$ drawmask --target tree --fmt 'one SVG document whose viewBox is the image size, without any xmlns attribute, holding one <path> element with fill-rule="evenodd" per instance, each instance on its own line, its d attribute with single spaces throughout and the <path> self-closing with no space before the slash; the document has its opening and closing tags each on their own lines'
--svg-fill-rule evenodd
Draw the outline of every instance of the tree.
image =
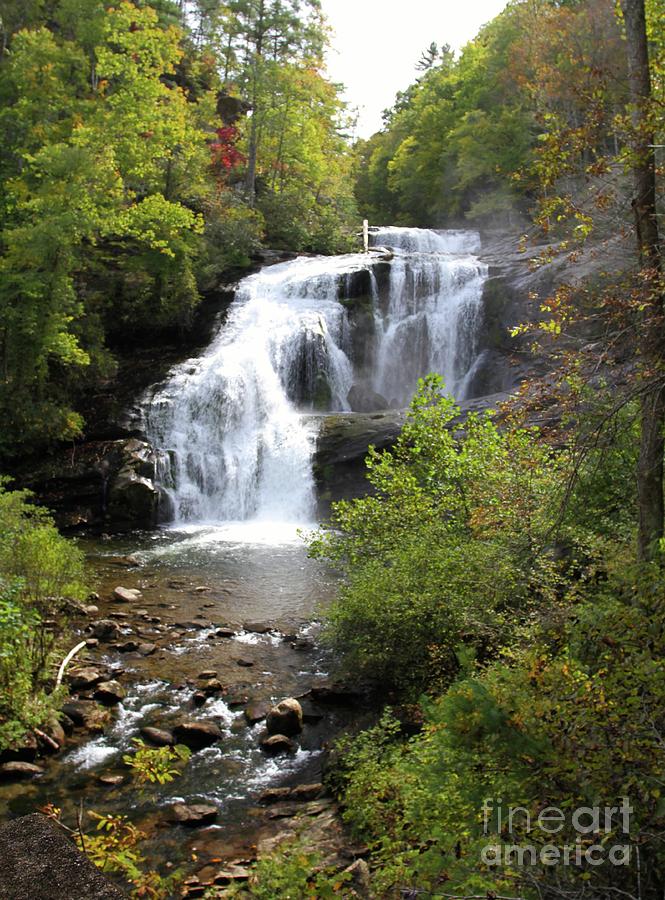
<svg viewBox="0 0 665 900">
<path fill-rule="evenodd" d="M 646 560 L 652 557 L 664 532 L 663 464 L 665 421 L 665 383 L 662 372 L 665 361 L 665 336 L 663 332 L 663 296 L 661 278 L 661 260 L 656 205 L 656 170 L 653 129 L 651 123 L 651 81 L 644 0 L 622 0 L 621 6 L 625 23 L 630 95 L 632 111 L 633 139 L 631 163 L 634 181 L 633 207 L 638 251 L 643 273 L 648 308 L 641 349 L 650 382 L 645 385 L 641 403 L 641 440 L 637 474 L 639 503 L 638 550 L 640 558 Z"/>
</svg>

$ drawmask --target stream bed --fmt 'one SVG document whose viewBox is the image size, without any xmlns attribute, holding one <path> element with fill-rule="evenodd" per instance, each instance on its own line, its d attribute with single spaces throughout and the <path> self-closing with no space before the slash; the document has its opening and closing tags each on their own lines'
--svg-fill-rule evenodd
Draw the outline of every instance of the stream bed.
<svg viewBox="0 0 665 900">
<path fill-rule="evenodd" d="M 250 845 L 257 827 L 257 800 L 267 788 L 321 781 L 321 760 L 327 742 L 357 716 L 356 704 L 318 703 L 309 694 L 312 687 L 329 685 L 330 659 L 317 643 L 319 613 L 335 592 L 335 575 L 323 564 L 308 558 L 304 542 L 294 526 L 262 522 L 247 522 L 218 526 L 179 527 L 109 539 L 81 541 L 100 600 L 94 600 L 99 612 L 77 622 L 83 639 L 97 620 L 113 620 L 121 629 L 114 639 L 84 651 L 70 668 L 103 666 L 127 691 L 126 699 L 110 708 L 111 720 L 100 735 L 91 736 L 76 728 L 64 752 L 46 762 L 46 775 L 34 781 L 0 786 L 0 815 L 7 818 L 26 814 L 49 803 L 63 809 L 63 820 L 73 825 L 77 809 L 128 815 L 150 835 L 144 851 L 152 866 L 168 868 L 179 863 L 238 857 Z M 192 755 L 182 775 L 169 784 L 138 791 L 122 758 L 143 726 L 168 728 L 183 720 L 212 721 L 223 731 L 223 740 Z M 306 722 L 295 753 L 271 758 L 258 745 L 265 723 L 248 724 L 245 710 L 251 700 L 276 702 L 287 697 L 301 697 Z M 214 804 L 219 811 L 215 824 L 202 831 L 182 828 L 171 821 L 168 810 L 177 802 Z M 197 707 L 194 695 L 202 673 L 218 679 L 225 688 Z M 112 600 L 116 586 L 140 590 L 141 598 L 129 604 Z M 111 776 L 123 779 L 117 786 L 100 781 Z"/>
</svg>

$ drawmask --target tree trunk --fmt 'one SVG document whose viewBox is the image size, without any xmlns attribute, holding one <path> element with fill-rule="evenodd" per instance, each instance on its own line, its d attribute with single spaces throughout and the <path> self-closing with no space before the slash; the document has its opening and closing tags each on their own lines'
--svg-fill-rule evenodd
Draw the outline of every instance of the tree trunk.
<svg viewBox="0 0 665 900">
<path fill-rule="evenodd" d="M 625 24 L 629 83 L 633 130 L 632 163 L 634 183 L 633 209 L 639 257 L 648 294 L 645 321 L 640 330 L 642 337 L 641 348 L 646 380 L 641 403 L 641 440 L 637 474 L 639 512 L 638 535 L 638 557 L 644 561 L 653 559 L 658 549 L 658 542 L 664 535 L 663 465 L 665 424 L 665 386 L 662 375 L 665 358 L 665 338 L 663 334 L 663 296 L 660 282 L 661 264 L 658 227 L 656 215 L 656 167 L 649 113 L 651 86 L 644 0 L 620 0 Z"/>
<path fill-rule="evenodd" d="M 260 71 L 263 53 L 263 44 L 265 36 L 265 6 L 263 0 L 261 0 L 259 7 L 256 27 L 254 52 L 252 68 L 253 72 L 252 113 L 250 125 L 250 132 L 248 146 L 248 159 L 245 186 L 250 202 L 254 203 L 256 191 L 256 173 L 258 153 L 258 124 L 259 114 L 258 103 Z"/>
</svg>

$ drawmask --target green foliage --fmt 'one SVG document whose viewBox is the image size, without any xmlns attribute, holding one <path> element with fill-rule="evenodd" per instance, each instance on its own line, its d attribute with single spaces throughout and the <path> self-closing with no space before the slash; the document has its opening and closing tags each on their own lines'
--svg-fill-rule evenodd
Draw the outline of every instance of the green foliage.
<svg viewBox="0 0 665 900">
<path fill-rule="evenodd" d="M 186 764 L 191 755 L 191 751 L 183 745 L 152 748 L 139 739 L 134 739 L 135 753 L 123 756 L 123 760 L 132 770 L 134 778 L 140 786 L 154 783 L 162 785 L 168 783 L 181 774 L 181 765 Z"/>
<path fill-rule="evenodd" d="M 334 505 L 331 531 L 321 533 L 312 545 L 312 554 L 332 559 L 344 572 L 345 582 L 329 614 L 328 635 L 334 646 L 346 655 L 351 668 L 374 675 L 384 683 L 416 691 L 433 682 L 444 684 L 457 673 L 464 646 L 484 658 L 503 644 L 518 624 L 526 621 L 532 611 L 534 582 L 541 598 L 555 604 L 562 575 L 547 545 L 557 506 L 556 484 L 564 463 L 526 431 L 500 431 L 488 416 L 469 415 L 463 427 L 455 422 L 460 410 L 444 395 L 441 380 L 431 375 L 422 384 L 412 403 L 407 423 L 393 451 L 370 452 L 367 463 L 372 496 Z"/>
<path fill-rule="evenodd" d="M 8 491 L 0 479 L 0 749 L 20 739 L 28 728 L 43 724 L 60 697 L 46 692 L 67 614 L 64 598 L 79 598 L 83 596 L 83 555 L 73 544 L 61 537 L 45 510 L 34 507 L 27 491 Z"/>
<path fill-rule="evenodd" d="M 278 897 L 287 900 L 325 900 L 345 895 L 343 889 L 348 880 L 348 876 L 334 874 L 321 868 L 321 855 L 306 848 L 306 837 L 281 843 L 275 852 L 260 859 L 253 871 L 248 885 L 224 890 L 223 897 L 251 897 L 257 900 L 273 900 Z M 219 895 L 214 888 L 204 895 L 211 900 Z"/>
</svg>

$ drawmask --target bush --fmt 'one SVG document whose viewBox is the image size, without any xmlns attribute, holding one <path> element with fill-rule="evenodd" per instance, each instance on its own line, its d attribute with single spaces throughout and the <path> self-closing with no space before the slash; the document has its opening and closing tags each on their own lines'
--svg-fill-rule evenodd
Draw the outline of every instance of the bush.
<svg viewBox="0 0 665 900">
<path fill-rule="evenodd" d="M 48 514 L 31 503 L 29 491 L 6 491 L 6 481 L 0 480 L 0 749 L 20 739 L 28 728 L 43 724 L 56 699 L 47 690 L 61 635 L 67 619 L 67 605 L 63 598 L 81 598 L 86 593 L 83 584 L 83 556 L 75 546 L 60 535 Z"/>
<path fill-rule="evenodd" d="M 470 653 L 484 660 L 504 644 L 517 627 L 529 620 L 536 603 L 544 600 L 555 609 L 562 588 L 564 563 L 556 560 L 550 534 L 557 510 L 556 484 L 565 460 L 555 456 L 528 431 L 500 431 L 487 415 L 470 415 L 461 427 L 458 407 L 444 394 L 442 380 L 431 375 L 422 385 L 411 406 L 408 420 L 393 450 L 368 454 L 368 478 L 374 492 L 368 497 L 334 505 L 331 531 L 321 532 L 311 544 L 311 554 L 333 560 L 341 569 L 346 579 L 328 615 L 327 637 L 354 670 L 376 677 L 385 685 L 416 693 L 425 687 L 444 686 L 457 674 L 461 659 Z"/>
</svg>

